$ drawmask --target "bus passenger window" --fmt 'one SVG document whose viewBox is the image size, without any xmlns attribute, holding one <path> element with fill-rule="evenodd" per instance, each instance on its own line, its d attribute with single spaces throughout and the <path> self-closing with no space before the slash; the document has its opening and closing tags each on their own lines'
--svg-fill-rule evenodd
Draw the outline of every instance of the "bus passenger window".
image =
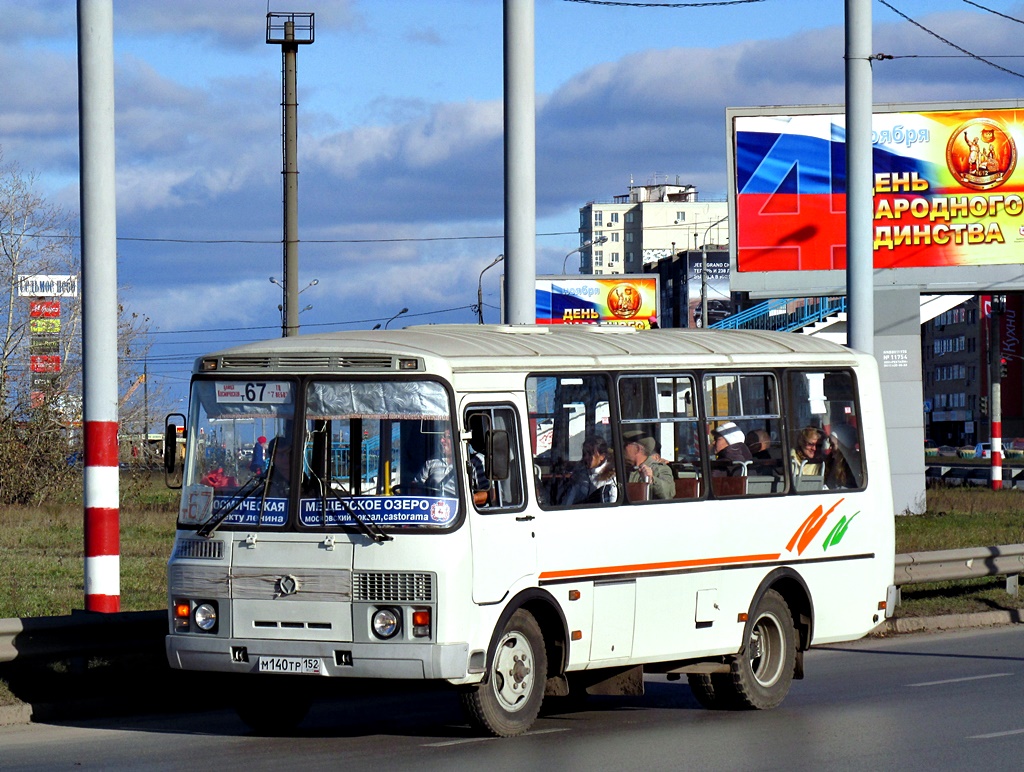
<svg viewBox="0 0 1024 772">
<path fill-rule="evenodd" d="M 694 499 L 701 495 L 702 470 L 700 433 L 694 378 L 688 375 L 622 376 L 618 382 L 621 417 L 621 429 L 624 442 L 637 441 L 644 447 L 645 463 L 652 472 L 652 478 L 666 477 L 672 483 L 666 487 L 656 482 L 650 490 L 637 487 L 632 491 L 626 488 L 629 501 L 663 498 Z M 644 482 L 634 475 L 634 482 Z"/>
<path fill-rule="evenodd" d="M 783 426 L 778 387 L 774 374 L 762 372 L 741 373 L 709 373 L 703 378 L 705 412 L 707 417 L 707 448 L 713 493 L 718 497 L 775 495 L 786 492 L 786 463 L 784 459 Z"/>
<path fill-rule="evenodd" d="M 848 489 L 862 489 L 866 483 L 854 380 L 851 372 L 845 371 L 795 371 L 788 374 L 787 381 L 790 427 L 797 427 L 790 441 L 792 446 L 790 453 L 795 492 Z"/>
<path fill-rule="evenodd" d="M 618 487 L 608 488 L 609 478 L 601 477 L 600 495 L 588 490 L 583 497 L 574 482 L 582 488 L 583 463 L 594 462 L 595 443 L 604 443 L 603 448 L 608 448 L 601 472 L 615 468 L 614 454 L 611 449 L 611 437 L 608 378 L 604 375 L 576 375 L 562 374 L 532 376 L 527 379 L 530 445 L 533 456 L 533 467 L 538 503 L 545 507 L 560 507 L 610 503 L 618 500 Z M 586 452 L 588 461 L 583 461 Z"/>
</svg>

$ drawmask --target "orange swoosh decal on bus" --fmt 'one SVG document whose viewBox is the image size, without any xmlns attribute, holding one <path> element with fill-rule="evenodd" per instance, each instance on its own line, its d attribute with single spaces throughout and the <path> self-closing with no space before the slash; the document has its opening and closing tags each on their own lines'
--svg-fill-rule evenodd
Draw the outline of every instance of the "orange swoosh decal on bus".
<svg viewBox="0 0 1024 772">
<path fill-rule="evenodd" d="M 748 562 L 755 562 L 776 560 L 780 557 L 780 553 L 768 554 L 743 555 L 665 562 L 603 567 L 598 567 L 542 572 L 539 576 L 540 580 L 583 577 L 598 575 L 618 574 L 721 565 Z"/>
<path fill-rule="evenodd" d="M 798 555 L 802 553 L 809 543 L 824 525 L 829 516 L 844 499 L 840 498 L 828 511 L 824 511 L 820 504 L 801 524 L 788 543 L 786 549 L 791 552 L 796 545 Z"/>
</svg>

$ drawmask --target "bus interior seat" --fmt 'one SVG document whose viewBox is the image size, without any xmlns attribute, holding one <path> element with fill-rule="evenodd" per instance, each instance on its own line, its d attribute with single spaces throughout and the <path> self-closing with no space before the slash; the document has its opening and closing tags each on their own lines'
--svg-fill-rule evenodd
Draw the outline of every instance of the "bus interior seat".
<svg viewBox="0 0 1024 772">
<path fill-rule="evenodd" d="M 649 483 L 645 482 L 626 482 L 626 491 L 627 497 L 630 502 L 645 501 L 648 499 L 648 491 Z"/>
<path fill-rule="evenodd" d="M 741 496 L 746 494 L 747 490 L 747 478 L 740 476 L 736 477 L 720 476 L 716 476 L 711 478 L 712 489 L 715 495 L 719 497 Z"/>
<path fill-rule="evenodd" d="M 675 480 L 675 498 L 680 499 L 696 499 L 699 495 L 698 479 L 694 476 L 688 476 L 686 477 L 677 477 Z"/>
</svg>

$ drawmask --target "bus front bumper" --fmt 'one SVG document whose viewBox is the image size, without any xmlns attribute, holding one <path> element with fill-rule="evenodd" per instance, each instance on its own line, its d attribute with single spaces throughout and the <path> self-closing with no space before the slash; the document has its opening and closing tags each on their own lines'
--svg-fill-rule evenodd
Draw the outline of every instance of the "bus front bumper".
<svg viewBox="0 0 1024 772">
<path fill-rule="evenodd" d="M 282 672 L 271 667 L 292 666 L 296 671 L 334 677 L 427 680 L 439 679 L 458 680 L 467 678 L 468 643 L 443 644 L 394 642 L 368 643 L 297 641 L 279 641 L 256 639 L 234 639 L 211 636 L 170 634 L 166 638 L 167 660 L 173 669 L 245 673 Z"/>
</svg>

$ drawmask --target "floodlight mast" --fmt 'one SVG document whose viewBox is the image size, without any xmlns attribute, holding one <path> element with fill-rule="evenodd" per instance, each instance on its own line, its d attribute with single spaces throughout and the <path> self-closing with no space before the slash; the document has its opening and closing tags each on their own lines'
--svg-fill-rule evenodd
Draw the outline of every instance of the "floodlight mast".
<svg viewBox="0 0 1024 772">
<path fill-rule="evenodd" d="M 298 197 L 296 60 L 298 45 L 314 43 L 314 13 L 288 13 L 272 12 L 267 14 L 266 43 L 281 45 L 282 55 L 283 167 L 284 208 L 283 301 L 283 337 L 298 334 Z"/>
</svg>

